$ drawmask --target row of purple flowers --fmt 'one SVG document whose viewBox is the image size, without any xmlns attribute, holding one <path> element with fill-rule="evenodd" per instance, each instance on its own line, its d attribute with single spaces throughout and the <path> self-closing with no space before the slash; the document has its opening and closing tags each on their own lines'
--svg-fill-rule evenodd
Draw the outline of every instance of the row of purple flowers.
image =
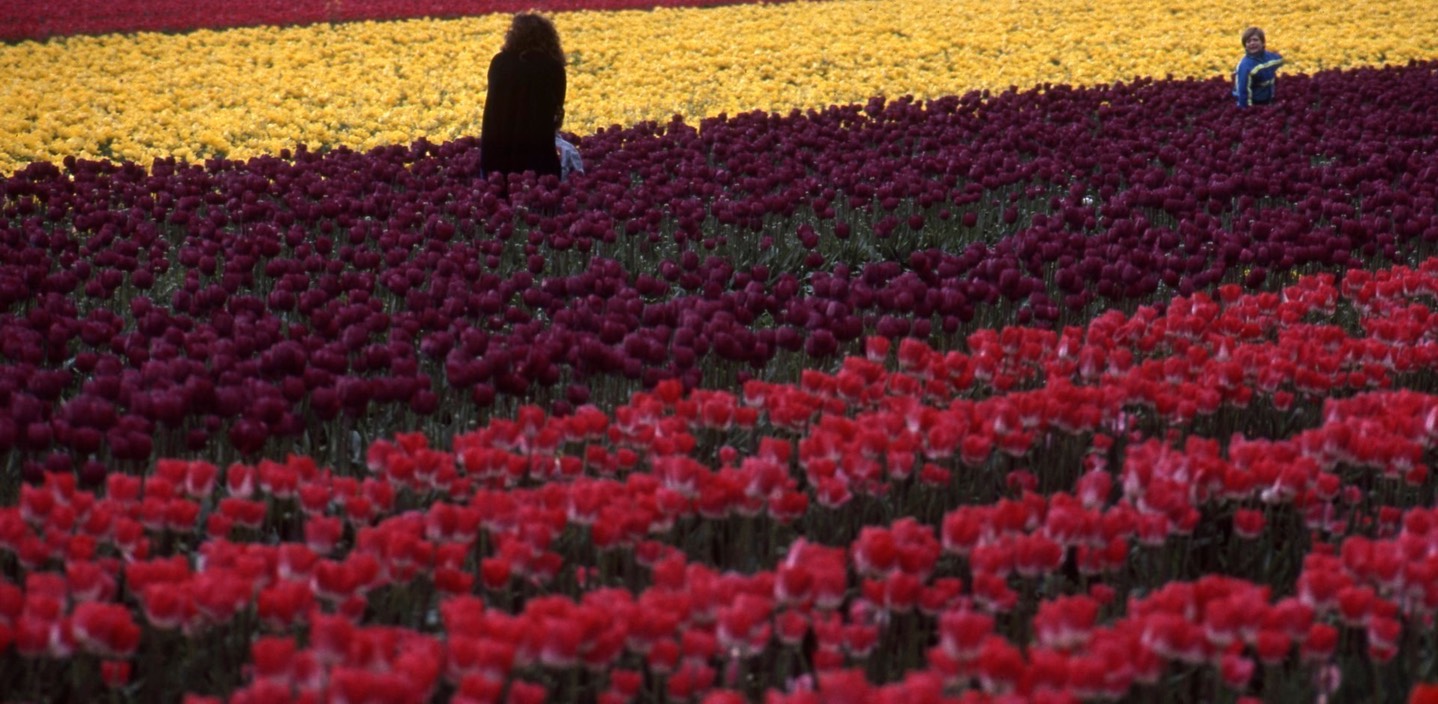
<svg viewBox="0 0 1438 704">
<path fill-rule="evenodd" d="M 1389 98 L 1438 90 L 1434 64 L 1293 77 L 1279 106 L 1241 114 L 1220 100 L 1217 81 L 1147 81 L 1111 86 L 965 95 L 923 103 L 906 98 L 786 115 L 758 114 L 610 129 L 579 139 L 590 173 L 563 183 L 550 178 L 479 179 L 475 140 L 322 153 L 304 150 L 242 162 L 127 164 L 77 161 L 32 164 L 0 185 L 0 444 L 16 464 L 102 473 L 109 460 L 148 462 L 156 453 L 257 456 L 274 438 L 343 464 L 370 438 L 400 425 L 446 437 L 498 404 L 539 401 L 559 413 L 676 377 L 689 387 L 796 375 L 849 352 L 868 334 L 956 342 L 975 327 L 1014 322 L 1053 327 L 1084 322 L 1097 312 L 1238 281 L 1255 288 L 1296 272 L 1410 258 L 1438 240 L 1435 106 Z"/>
</svg>

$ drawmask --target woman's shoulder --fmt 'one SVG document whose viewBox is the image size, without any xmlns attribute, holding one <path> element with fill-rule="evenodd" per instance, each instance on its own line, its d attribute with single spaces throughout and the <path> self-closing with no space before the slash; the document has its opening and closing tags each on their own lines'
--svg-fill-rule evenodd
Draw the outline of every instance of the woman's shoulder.
<svg viewBox="0 0 1438 704">
<path fill-rule="evenodd" d="M 525 52 L 501 51 L 492 58 L 488 70 L 491 80 L 530 77 L 539 77 L 546 80 L 564 80 L 565 66 L 552 57 L 538 52 Z"/>
<path fill-rule="evenodd" d="M 563 63 L 545 53 L 536 51 L 528 51 L 518 52 L 511 50 L 502 50 L 491 59 L 491 66 L 499 66 L 507 68 L 542 69 L 552 69 L 556 68 L 562 71 L 564 67 Z"/>
<path fill-rule="evenodd" d="M 515 65 L 515 57 L 511 52 L 501 51 L 492 56 L 489 66 L 491 71 L 501 70 L 499 71 L 507 70 Z"/>
<path fill-rule="evenodd" d="M 516 65 L 531 62 L 531 52 L 517 52 L 511 49 L 503 49 L 494 55 L 491 61 L 511 65 Z"/>
<path fill-rule="evenodd" d="M 541 65 L 552 68 L 558 68 L 562 70 L 564 66 L 564 62 L 557 58 L 547 53 L 539 51 L 526 51 L 522 56 L 523 60 L 537 65 Z"/>
</svg>

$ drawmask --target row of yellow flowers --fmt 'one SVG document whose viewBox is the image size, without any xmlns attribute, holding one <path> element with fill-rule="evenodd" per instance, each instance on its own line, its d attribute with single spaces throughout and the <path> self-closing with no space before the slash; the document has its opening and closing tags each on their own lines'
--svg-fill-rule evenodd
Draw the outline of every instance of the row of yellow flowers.
<svg viewBox="0 0 1438 704">
<path fill-rule="evenodd" d="M 1238 32 L 1253 23 L 1267 28 L 1270 48 L 1288 56 L 1288 71 L 1301 72 L 1438 57 L 1438 3 L 1403 0 L 1300 0 L 1247 7 L 1214 0 L 1129 0 L 837 0 L 703 9 L 559 13 L 554 16 L 570 58 L 567 129 L 582 134 L 610 125 L 760 109 L 781 111 L 865 100 L 875 95 L 926 97 L 1045 83 L 1096 84 L 1147 76 L 1227 76 L 1241 54 Z M 194 161 L 212 156 L 245 157 L 306 143 L 313 148 L 344 145 L 362 149 L 426 137 L 437 142 L 478 132 L 487 63 L 502 41 L 507 16 L 477 18 L 87 37 L 0 46 L 0 173 L 9 173 L 31 160 L 58 160 L 68 155 L 149 161 L 167 154 Z"/>
</svg>

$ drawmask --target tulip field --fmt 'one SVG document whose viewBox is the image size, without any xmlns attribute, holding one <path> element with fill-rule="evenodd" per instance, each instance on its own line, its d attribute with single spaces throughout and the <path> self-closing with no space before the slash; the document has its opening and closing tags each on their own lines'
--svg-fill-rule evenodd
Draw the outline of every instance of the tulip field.
<svg viewBox="0 0 1438 704">
<path fill-rule="evenodd" d="M 1220 2 L 846 0 L 757 3 L 694 0 L 182 2 L 60 2 L 0 8 L 0 561 L 0 702 L 773 702 L 1438 702 L 1438 190 L 1438 4 L 1296 2 L 1240 18 Z M 485 70 L 513 10 L 551 12 L 570 60 L 565 133 L 582 153 L 587 171 L 568 180 L 478 173 Z M 1271 107 L 1235 108 L 1228 79 L 1251 23 L 1287 58 Z"/>
</svg>

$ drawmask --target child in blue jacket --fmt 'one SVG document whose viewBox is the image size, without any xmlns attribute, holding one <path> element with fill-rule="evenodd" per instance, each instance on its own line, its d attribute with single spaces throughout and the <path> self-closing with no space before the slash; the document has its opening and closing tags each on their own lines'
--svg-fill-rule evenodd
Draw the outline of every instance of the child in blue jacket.
<svg viewBox="0 0 1438 704">
<path fill-rule="evenodd" d="M 1239 107 L 1268 104 L 1273 100 L 1276 72 L 1283 63 L 1283 58 L 1277 53 L 1266 51 L 1266 40 L 1263 30 L 1257 27 L 1249 27 L 1242 32 L 1242 42 L 1247 54 L 1240 60 L 1234 74 L 1235 82 L 1233 94 Z"/>
</svg>

